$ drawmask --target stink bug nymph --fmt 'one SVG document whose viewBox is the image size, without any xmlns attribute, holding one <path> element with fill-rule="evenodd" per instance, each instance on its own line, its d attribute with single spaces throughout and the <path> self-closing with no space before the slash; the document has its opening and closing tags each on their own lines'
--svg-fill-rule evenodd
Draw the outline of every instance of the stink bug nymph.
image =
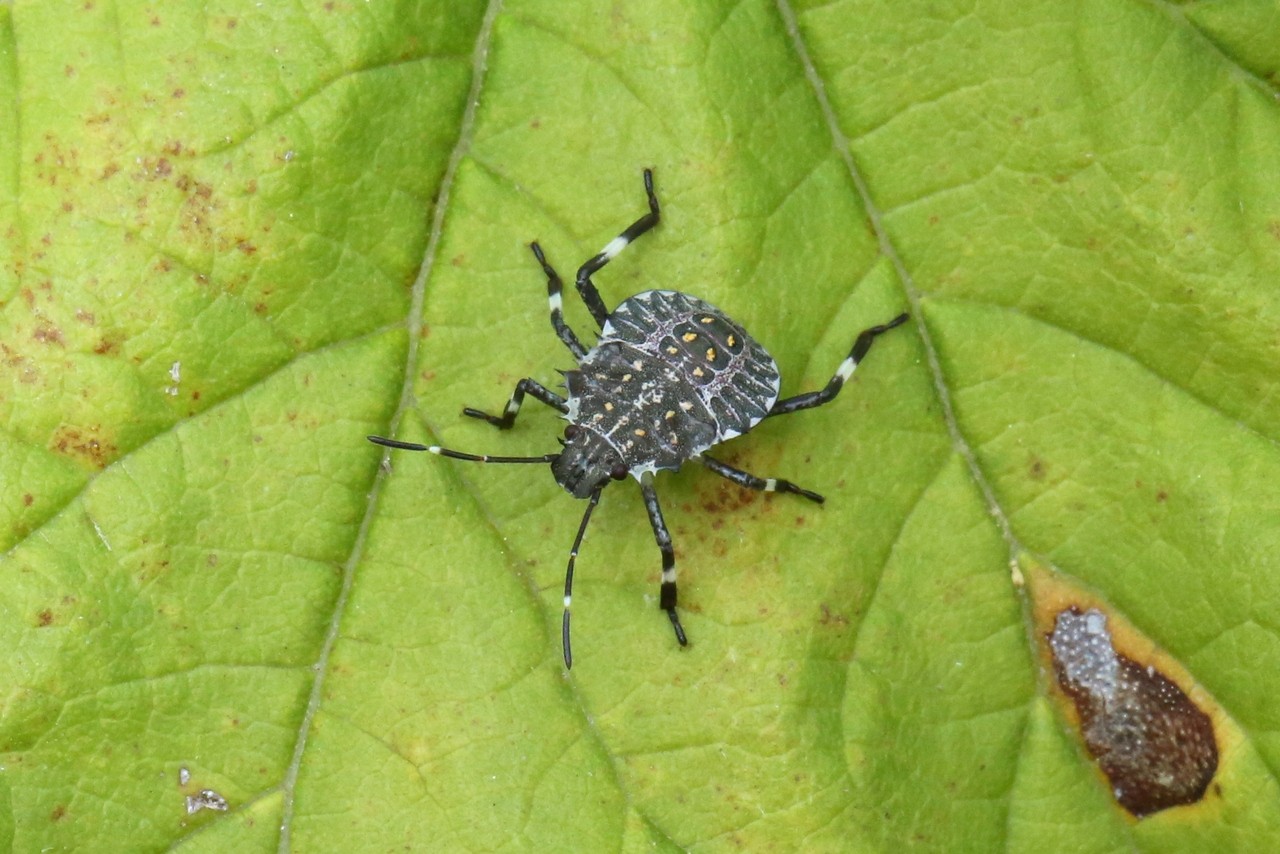
<svg viewBox="0 0 1280 854">
<path fill-rule="evenodd" d="M 567 421 L 561 452 L 532 457 L 487 456 L 369 436 L 369 441 L 391 448 L 429 452 L 450 458 L 487 463 L 549 463 L 556 481 L 569 493 L 588 502 L 569 555 L 565 578 L 562 635 L 565 666 L 571 668 L 570 613 L 574 564 L 590 518 L 605 485 L 632 476 L 638 481 L 662 560 L 659 606 L 668 616 L 680 646 L 688 643 L 677 613 L 676 556 L 653 484 L 656 471 L 675 471 L 690 460 L 747 489 L 795 494 L 821 504 L 823 496 L 781 479 L 758 477 L 707 456 L 707 449 L 747 432 L 764 419 L 822 405 L 834 399 L 879 335 L 906 322 L 906 313 L 859 333 L 851 351 L 824 388 L 779 400 L 780 374 L 772 356 L 736 322 L 711 304 L 675 290 L 650 290 L 629 297 L 610 313 L 590 278 L 632 242 L 660 222 L 651 169 L 642 173 L 649 210 L 578 269 L 574 285 L 601 331 L 594 347 L 587 349 L 562 317 L 562 281 L 536 241 L 530 247 L 546 276 L 552 328 L 577 361 L 578 369 L 564 372 L 564 397 L 528 377 L 520 380 L 500 417 L 467 407 L 462 413 L 506 430 L 512 427 L 526 394 L 559 411 Z"/>
</svg>

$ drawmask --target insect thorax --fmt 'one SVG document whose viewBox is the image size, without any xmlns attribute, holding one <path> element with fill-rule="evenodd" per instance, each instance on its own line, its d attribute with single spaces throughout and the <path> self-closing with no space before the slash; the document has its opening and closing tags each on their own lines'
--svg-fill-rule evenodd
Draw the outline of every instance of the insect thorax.
<svg viewBox="0 0 1280 854">
<path fill-rule="evenodd" d="M 739 326 L 710 304 L 676 291 L 648 291 L 625 300 L 609 317 L 598 343 L 583 359 L 578 370 L 565 373 L 569 399 L 569 420 L 610 444 L 636 478 L 646 471 L 673 470 L 716 443 L 743 434 L 765 417 L 778 396 L 778 367 L 768 353 Z M 573 454 L 578 443 L 572 440 L 566 450 Z"/>
</svg>

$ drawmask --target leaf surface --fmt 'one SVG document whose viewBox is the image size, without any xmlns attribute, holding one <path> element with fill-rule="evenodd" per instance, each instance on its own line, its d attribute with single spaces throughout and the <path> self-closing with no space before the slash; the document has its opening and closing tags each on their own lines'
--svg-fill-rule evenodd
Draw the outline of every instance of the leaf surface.
<svg viewBox="0 0 1280 854">
<path fill-rule="evenodd" d="M 1280 624 L 1280 453 L 1280 116 L 1274 8 L 1266 3 L 841 3 L 301 5 L 0 4 L 0 272 L 0 514 L 4 696 L 0 703 L 0 837 L 15 850 L 130 847 L 140 850 L 590 850 L 1048 850 L 1218 849 L 1280 843 Z M 463 405 L 499 412 L 521 376 L 554 386 L 573 360 L 549 328 L 544 279 L 526 245 L 536 238 L 567 281 L 566 318 L 587 342 L 595 328 L 571 286 L 575 269 L 645 210 L 640 170 L 654 168 L 663 221 L 594 277 L 608 305 L 655 287 L 686 291 L 719 306 L 768 347 L 782 369 L 784 396 L 823 386 L 862 329 L 909 310 L 912 322 L 880 338 L 835 403 L 765 423 L 716 451 L 724 462 L 824 493 L 826 505 L 742 490 L 695 465 L 657 481 L 677 552 L 687 649 L 678 648 L 656 601 L 661 561 L 635 486 L 607 489 L 577 561 L 572 674 L 559 661 L 564 562 L 582 510 L 540 466 L 484 466 L 371 446 L 367 433 L 495 455 L 553 453 L 564 422 L 530 398 L 510 433 L 458 415 Z M 1169 662 L 1214 720 L 1219 770 L 1202 801 L 1135 820 L 1121 809 L 1072 728 L 1033 612 L 1049 591 L 1105 604 L 1152 662 Z M 229 810 L 187 811 L 202 789 L 225 797 Z"/>
</svg>

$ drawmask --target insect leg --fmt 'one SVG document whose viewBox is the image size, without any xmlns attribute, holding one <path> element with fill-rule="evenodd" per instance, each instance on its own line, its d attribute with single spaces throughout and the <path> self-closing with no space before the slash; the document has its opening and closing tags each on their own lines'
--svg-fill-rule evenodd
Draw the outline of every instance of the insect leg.
<svg viewBox="0 0 1280 854">
<path fill-rule="evenodd" d="M 572 657 L 570 637 L 570 621 L 572 590 L 574 571 L 576 560 L 590 517 L 599 500 L 602 488 L 596 488 L 589 497 L 589 501 L 571 550 L 566 570 L 564 590 L 562 626 L 562 643 L 563 655 L 566 669 L 570 669 L 572 665 Z"/>
<path fill-rule="evenodd" d="M 771 478 L 761 478 L 704 455 L 695 458 L 711 471 L 745 488 L 768 492 L 790 493 L 799 495 L 822 505 L 825 500 L 822 495 L 800 487 L 786 480 Z"/>
<path fill-rule="evenodd" d="M 496 416 L 468 407 L 463 410 L 463 415 L 484 420 L 500 429 L 508 429 L 513 426 L 516 417 L 521 407 L 525 394 L 528 393 L 541 402 L 563 413 L 568 413 L 568 404 L 561 396 L 549 390 L 531 378 L 523 378 L 517 384 L 515 390 L 502 415 Z"/>
<path fill-rule="evenodd" d="M 823 389 L 798 395 L 776 402 L 766 417 L 776 416 L 823 405 L 835 398 L 844 384 L 852 375 L 857 366 L 869 351 L 875 338 L 881 334 L 906 322 L 908 316 L 905 312 L 887 323 L 869 328 L 859 334 L 850 353 L 841 364 L 833 377 Z"/>
<path fill-rule="evenodd" d="M 436 446 L 429 446 L 416 443 L 404 442 L 383 437 L 370 435 L 366 437 L 371 443 L 390 448 L 413 451 L 425 451 L 435 454 L 455 459 L 487 463 L 550 463 L 558 458 L 560 454 L 552 454 L 530 457 L 519 457 L 480 455 L 461 452 Z"/>
<path fill-rule="evenodd" d="M 654 190 L 652 170 L 647 168 L 642 172 L 649 208 L 649 213 L 641 217 L 610 242 L 596 255 L 583 264 L 576 274 L 576 287 L 588 309 L 599 325 L 603 328 L 609 313 L 590 277 L 615 257 L 631 242 L 658 224 L 660 216 L 660 207 Z"/>
<path fill-rule="evenodd" d="M 688 642 L 677 613 L 677 589 L 675 556 L 670 534 L 665 523 L 654 486 L 652 473 L 646 472 L 641 479 L 641 485 L 645 506 L 649 516 L 657 544 L 662 554 L 663 566 L 660 594 L 660 608 L 666 611 L 671 622 L 678 642 L 682 646 L 686 646 Z"/>
<path fill-rule="evenodd" d="M 547 261 L 539 244 L 535 240 L 530 247 L 547 277 L 547 288 L 551 323 L 557 335 L 579 361 L 585 356 L 586 350 L 576 335 L 563 319 L 562 281 L 559 275 Z"/>
</svg>

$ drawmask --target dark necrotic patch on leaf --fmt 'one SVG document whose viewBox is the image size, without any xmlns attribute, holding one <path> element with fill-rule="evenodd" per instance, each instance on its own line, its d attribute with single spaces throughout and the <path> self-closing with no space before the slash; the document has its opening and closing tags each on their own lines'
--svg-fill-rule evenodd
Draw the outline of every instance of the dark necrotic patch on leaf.
<svg viewBox="0 0 1280 854">
<path fill-rule="evenodd" d="M 1105 614 L 1095 608 L 1083 612 L 1075 606 L 1060 612 L 1048 637 L 1058 684 L 1075 705 L 1085 745 L 1109 780 L 1117 803 L 1139 818 L 1173 806 L 1195 803 L 1203 796 L 1217 768 L 1218 751 L 1210 718 L 1177 685 L 1152 666 L 1145 666 L 1115 651 Z"/>
</svg>

